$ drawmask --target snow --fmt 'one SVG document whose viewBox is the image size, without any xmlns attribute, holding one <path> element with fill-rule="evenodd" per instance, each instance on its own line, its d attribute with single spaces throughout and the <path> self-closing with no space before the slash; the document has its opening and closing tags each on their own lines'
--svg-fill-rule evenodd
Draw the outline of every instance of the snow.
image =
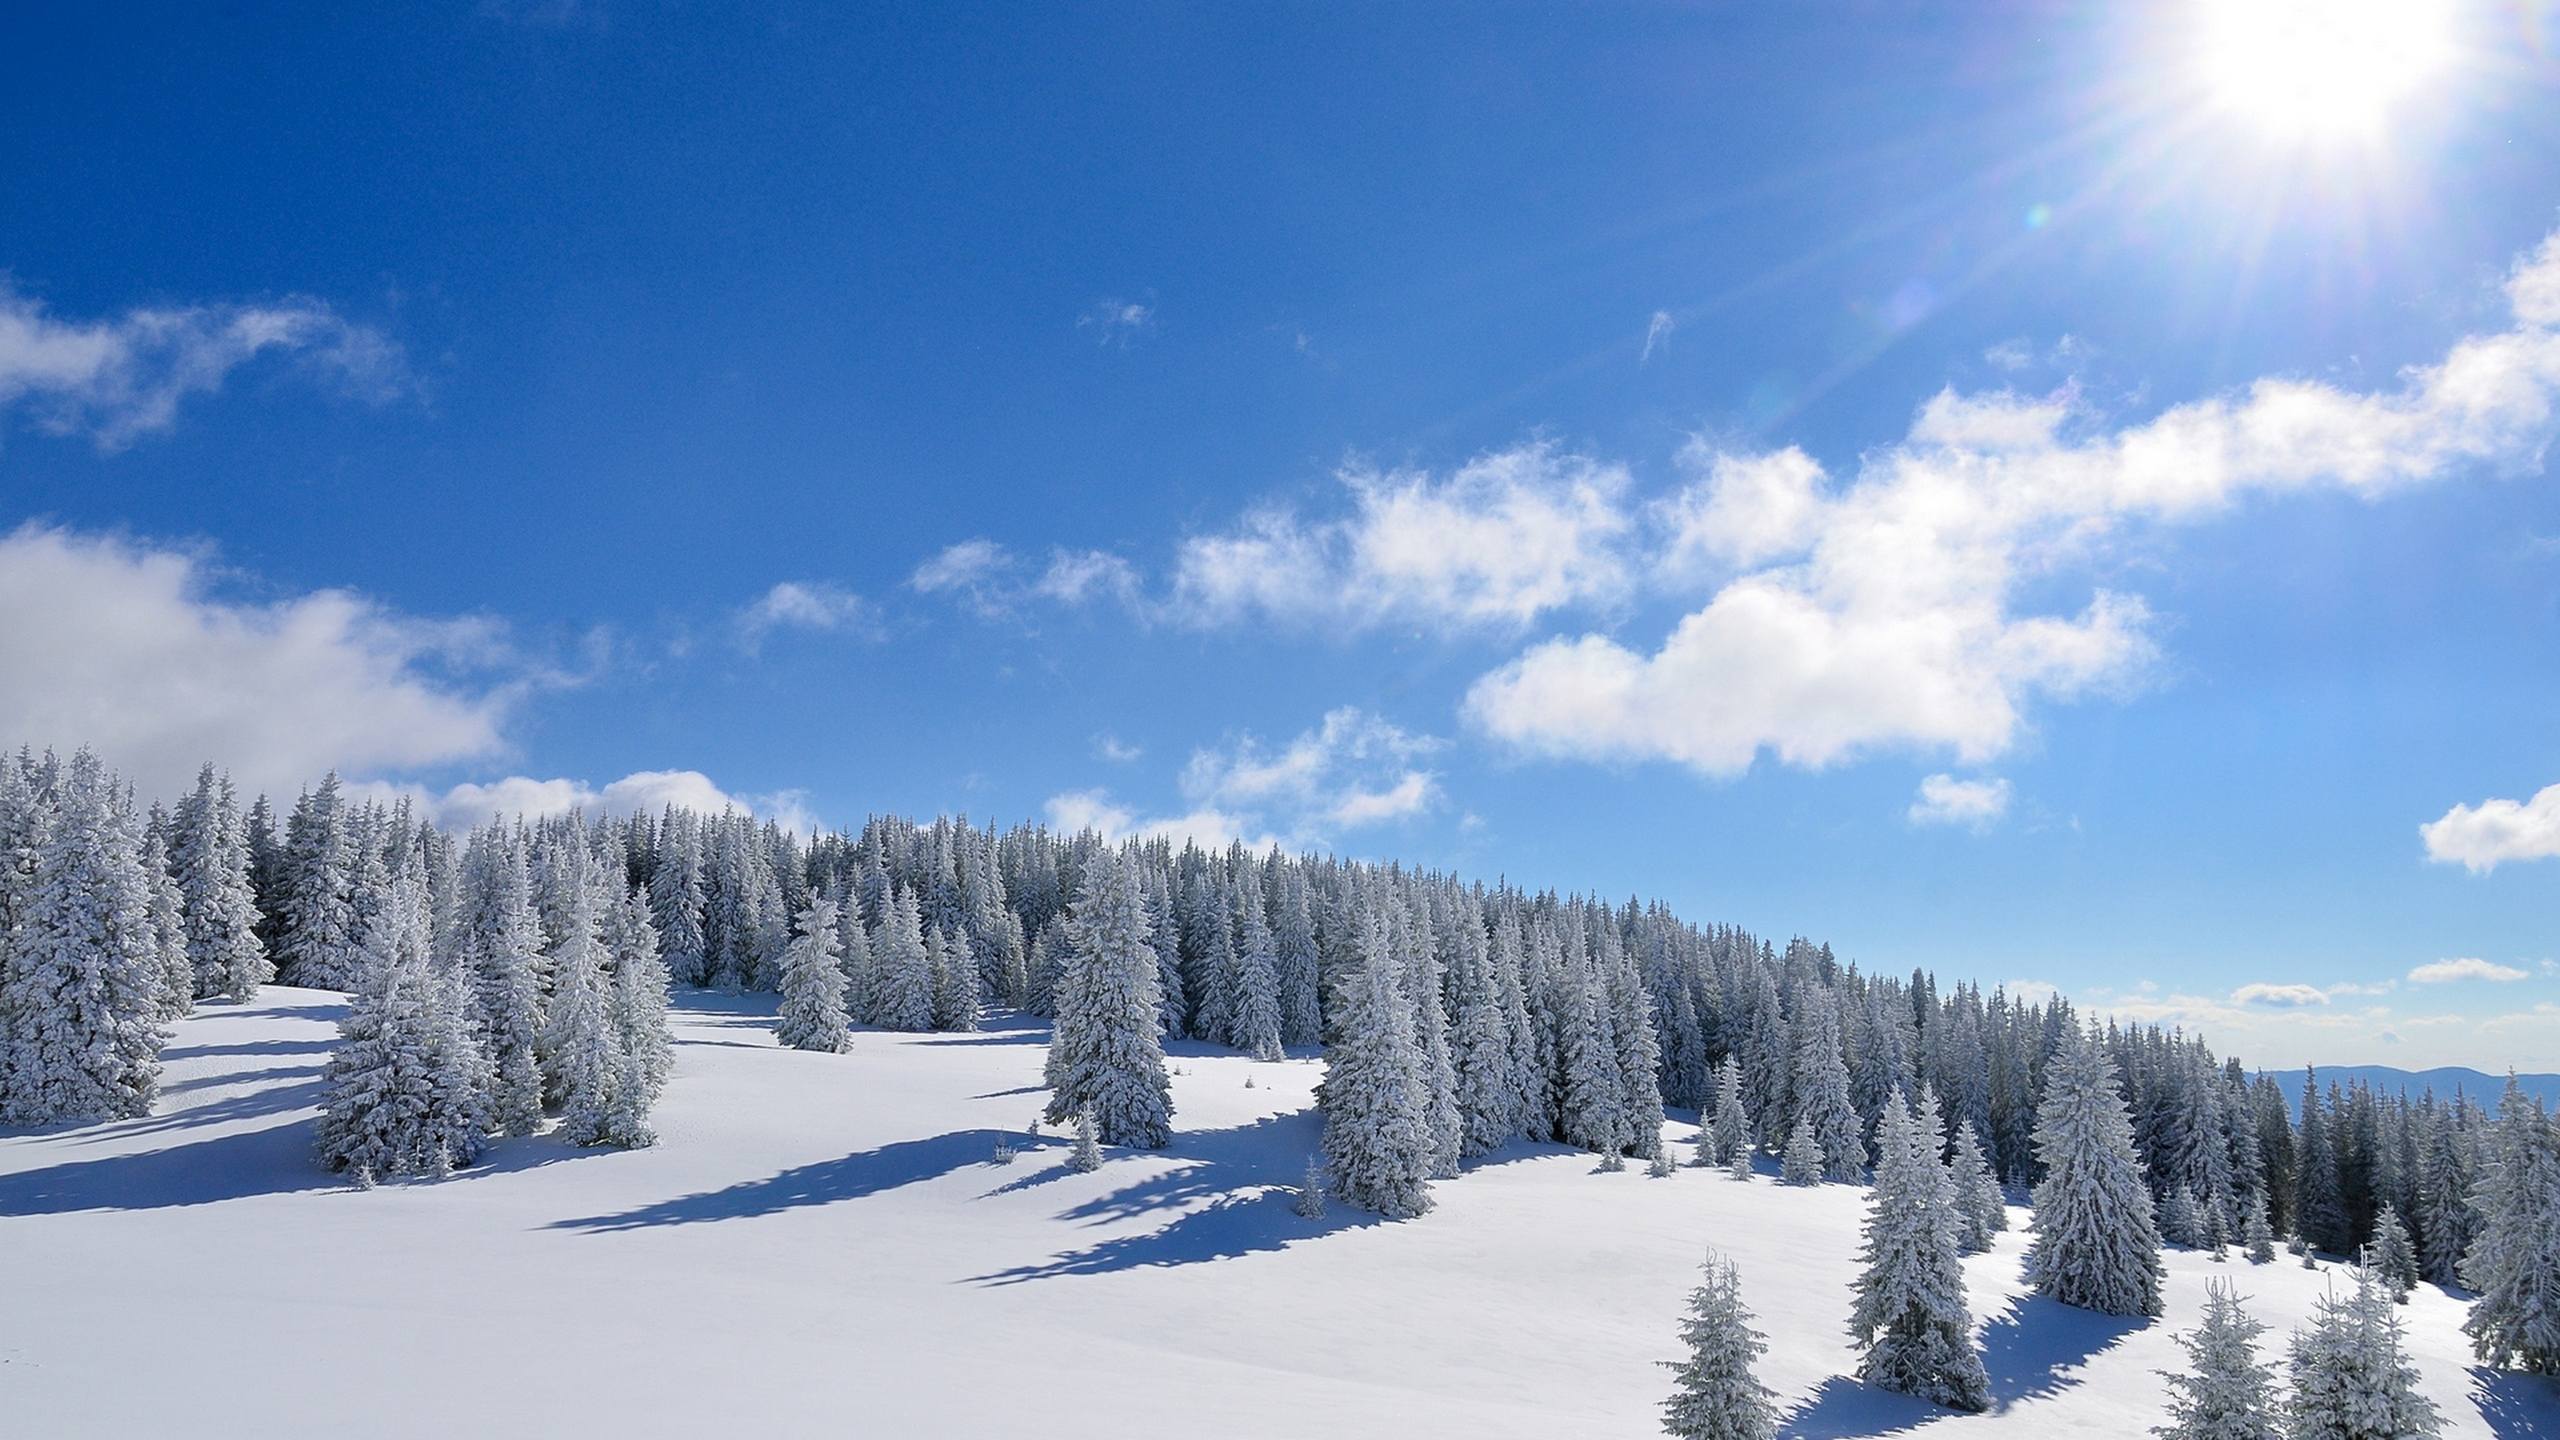
<svg viewBox="0 0 2560 1440">
<path fill-rule="evenodd" d="M 1864 1190 L 1736 1182 L 1717 1169 L 1597 1175 L 1591 1154 L 1515 1144 L 1436 1187 L 1429 1216 L 1391 1225 L 1336 1203 L 1311 1220 L 1291 1208 L 1319 1130 L 1309 1096 L 1321 1066 L 1173 1045 L 1177 1132 L 1163 1153 L 1115 1152 L 1096 1174 L 1067 1173 L 1065 1134 L 1022 1135 L 1041 1105 L 1042 1030 L 1002 1012 L 979 1034 L 859 1033 L 844 1055 L 778 1048 L 769 997 L 678 993 L 676 1070 L 654 1118 L 662 1143 L 641 1151 L 574 1150 L 547 1136 L 495 1141 L 486 1163 L 448 1179 L 353 1191 L 311 1157 L 319 1082 L 342 997 L 272 986 L 246 1006 L 213 1002 L 176 1026 L 156 1115 L 63 1131 L 0 1131 L 0 1429 L 12 1434 L 612 1433 L 1023 1436 L 1637 1436 L 1655 1434 L 1688 1294 L 1708 1246 L 1730 1255 L 1771 1349 L 1761 1368 L 1793 1435 L 2140 1436 L 2161 1420 L 2159 1371 L 2182 1361 L 2170 1335 L 2197 1323 L 2209 1279 L 2231 1277 L 2277 1346 L 2340 1274 L 2170 1252 L 2164 1320 L 2113 1319 L 2020 1297 L 2024 1217 L 1964 1269 L 1995 1398 L 1991 1414 L 1959 1416 L 1857 1384 L 1847 1332 Z M 2456 1436 L 2560 1435 L 2560 1392 L 2549 1381 L 2472 1370 L 2455 1298 L 2421 1285 L 2404 1313 L 2425 1386 Z M 991 1159 L 1005 1137 L 1025 1148 L 1008 1166 Z M 1669 1130 L 1685 1160 L 1693 1124 Z"/>
</svg>

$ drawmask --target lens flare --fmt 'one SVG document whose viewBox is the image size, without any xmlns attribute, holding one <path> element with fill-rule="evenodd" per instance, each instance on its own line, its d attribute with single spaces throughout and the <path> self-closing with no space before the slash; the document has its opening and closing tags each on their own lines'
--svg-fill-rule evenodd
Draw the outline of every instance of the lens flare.
<svg viewBox="0 0 2560 1440">
<path fill-rule="evenodd" d="M 2209 0 L 2199 8 L 2198 61 L 2206 88 L 2217 104 L 2245 117 L 2270 137 L 2293 140 L 2378 133 L 2393 107 L 2445 68 L 2453 53 L 2451 6 L 2446 0 Z"/>
</svg>

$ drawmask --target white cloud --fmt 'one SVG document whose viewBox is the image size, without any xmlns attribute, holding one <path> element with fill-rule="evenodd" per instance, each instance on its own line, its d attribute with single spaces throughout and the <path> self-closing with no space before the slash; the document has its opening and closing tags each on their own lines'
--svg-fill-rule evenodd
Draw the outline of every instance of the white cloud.
<svg viewBox="0 0 2560 1440">
<path fill-rule="evenodd" d="M 2002 982 L 2001 987 L 2013 1003 L 2029 1005 L 2048 1004 L 2060 995 L 2060 989 L 2054 982 L 2035 979 L 2012 979 Z"/>
<path fill-rule="evenodd" d="M 2441 863 L 2459 863 L 2475 873 L 2486 873 L 2501 863 L 2560 857 L 2560 783 L 2544 787 L 2525 803 L 2496 797 L 2474 805 L 2457 804 L 2438 820 L 2421 825 L 2420 831 L 2429 859 Z"/>
<path fill-rule="evenodd" d="M 1134 744 L 1124 743 L 1115 736 L 1107 733 L 1096 737 L 1095 748 L 1100 757 L 1115 763 L 1130 763 L 1142 757 L 1144 749 Z"/>
<path fill-rule="evenodd" d="M 922 594 L 956 594 L 981 614 L 992 617 L 1005 613 L 1012 603 L 1007 576 L 1015 564 L 1011 551 L 993 540 L 981 537 L 950 544 L 917 567 L 908 583 Z"/>
<path fill-rule="evenodd" d="M 49 433 L 87 435 L 102 450 L 122 449 L 143 435 L 169 428 L 185 398 L 218 389 L 235 370 L 264 354 L 290 355 L 317 377 L 362 399 L 387 400 L 407 389 L 410 381 L 400 347 L 375 330 L 348 322 L 317 300 L 288 299 L 269 304 L 212 304 L 168 308 L 138 307 L 111 319 L 87 321 L 52 319 L 39 303 L 0 284 L 0 419 L 22 406 L 36 427 Z"/>
<path fill-rule="evenodd" d="M 2026 612 L 2021 593 L 2129 524 L 2199 521 L 2249 497 L 2329 487 L 2368 498 L 2472 468 L 2522 469 L 2539 462 L 2560 382 L 2560 234 L 2520 262 L 2507 287 L 2514 326 L 2457 341 L 2438 363 L 2405 371 L 2396 389 L 2353 394 L 2322 383 L 2272 377 L 2120 429 L 2101 428 L 2070 398 L 1941 393 L 1922 406 L 1904 438 L 1863 458 L 1854 485 L 1830 485 L 1783 453 L 1708 462 L 1705 479 L 1666 509 L 1701 526 L 1681 555 L 1729 562 L 1721 588 L 1648 655 L 1599 633 L 1544 641 L 1475 684 L 1465 709 L 1477 727 L 1527 752 L 1585 758 L 1670 760 L 1710 774 L 1739 773 L 1765 749 L 1782 762 L 1816 768 L 1884 748 L 1940 752 L 1977 764 L 2008 749 L 2033 702 L 2137 684 L 2156 652 L 2143 600 L 2096 587 L 2076 612 Z"/>
<path fill-rule="evenodd" d="M 1206 808 L 1166 817 L 1144 817 L 1114 801 L 1106 790 L 1094 789 L 1061 793 L 1050 798 L 1044 807 L 1050 829 L 1072 834 L 1090 829 L 1109 841 L 1165 838 L 1178 845 L 1189 841 L 1205 848 L 1222 848 L 1239 839 L 1252 849 L 1264 849 L 1276 842 L 1272 836 L 1258 831 L 1252 819 Z"/>
<path fill-rule="evenodd" d="M 826 632 L 852 629 L 868 633 L 874 626 L 869 605 L 859 596 L 829 582 L 817 581 L 781 581 L 737 614 L 740 639 L 750 653 L 760 648 L 767 635 L 777 629 L 801 629 Z"/>
<path fill-rule="evenodd" d="M 1209 843 L 1250 836 L 1258 847 L 1278 838 L 1294 847 L 1321 847 L 1329 833 L 1413 818 L 1435 807 L 1443 797 L 1437 776 L 1417 763 L 1443 746 L 1435 737 L 1414 734 L 1355 707 L 1337 707 L 1316 726 L 1275 747 L 1248 732 L 1193 751 L 1178 780 L 1184 811 L 1149 818 L 1098 789 L 1065 792 L 1049 800 L 1051 824 L 1061 829 L 1093 828 L 1111 838 L 1164 835 Z M 1106 759 L 1136 758 L 1113 753 L 1109 736 L 1102 740 Z"/>
<path fill-rule="evenodd" d="M 1072 605 L 1098 598 L 1114 600 L 1133 607 L 1137 604 L 1140 586 L 1136 571 L 1125 558 L 1102 550 L 1060 551 L 1054 552 L 1046 569 L 1032 587 L 1033 594 Z"/>
<path fill-rule="evenodd" d="M 2318 987 L 2305 984 L 2281 984 L 2258 982 L 2241 985 L 2232 992 L 2232 1003 L 2236 1005 L 2284 1009 L 2324 1006 L 2330 1003 L 2330 995 Z"/>
<path fill-rule="evenodd" d="M 422 814 L 447 830 L 465 830 L 492 820 L 538 819 L 579 810 L 595 815 L 656 814 L 669 804 L 713 815 L 728 809 L 774 819 L 786 828 L 808 835 L 819 827 L 802 790 L 787 790 L 761 796 L 741 796 L 724 791 L 702 772 L 690 770 L 637 771 L 597 788 L 583 781 L 565 778 L 540 779 L 519 775 L 488 782 L 463 782 L 439 793 L 420 785 L 378 781 L 354 782 L 346 787 L 350 795 L 387 801 L 409 797 Z"/>
<path fill-rule="evenodd" d="M 1964 825 L 1982 830 L 2006 814 L 2011 792 L 2007 779 L 1994 777 L 1978 780 L 1961 780 L 1943 772 L 1924 777 L 1905 815 L 1909 823 L 1927 825 Z"/>
<path fill-rule="evenodd" d="M 1078 328 L 1093 332 L 1099 345 L 1125 347 L 1136 337 L 1152 329 L 1155 322 L 1155 310 L 1148 304 L 1112 297 L 1095 301 L 1078 319 Z"/>
<path fill-rule="evenodd" d="M 501 628 L 486 620 L 438 621 L 403 615 L 350 592 L 329 589 L 266 602 L 217 595 L 216 568 L 203 553 L 28 524 L 0 540 L 0 743 L 70 748 L 89 742 L 145 794 L 173 795 L 207 759 L 229 769 L 245 791 L 290 795 L 329 769 L 364 772 L 440 765 L 488 757 L 503 750 L 502 727 L 514 703 L 533 687 L 558 681 L 512 653 Z"/>
<path fill-rule="evenodd" d="M 2408 973 L 2408 981 L 2419 984 L 2435 984 L 2466 980 L 2501 982 L 2519 981 L 2528 978 L 2528 972 L 2521 968 L 2498 964 L 2474 957 L 2442 959 L 2417 966 Z"/>
<path fill-rule="evenodd" d="M 1615 599 L 1630 589 L 1630 561 L 1623 548 L 1633 526 L 1624 504 L 1627 472 L 1540 443 L 1479 456 L 1442 481 L 1420 472 L 1347 469 L 1338 476 L 1354 505 L 1350 514 L 1313 523 L 1277 508 L 1253 512 L 1235 531 L 1191 538 L 1181 546 L 1174 577 L 1173 615 L 1190 623 L 1219 624 L 1253 616 L 1360 626 L 1392 622 L 1523 625 L 1558 607 Z"/>
<path fill-rule="evenodd" d="M 1676 328 L 1676 323 L 1669 311 L 1655 310 L 1649 318 L 1643 342 L 1640 364 L 1648 363 L 1655 352 L 1663 346 Z"/>
<path fill-rule="evenodd" d="M 1986 362 L 2001 370 L 2014 372 L 2025 369 L 2035 361 L 2034 348 L 2026 340 L 2013 338 L 1994 345 L 1984 351 L 1983 357 Z"/>
</svg>

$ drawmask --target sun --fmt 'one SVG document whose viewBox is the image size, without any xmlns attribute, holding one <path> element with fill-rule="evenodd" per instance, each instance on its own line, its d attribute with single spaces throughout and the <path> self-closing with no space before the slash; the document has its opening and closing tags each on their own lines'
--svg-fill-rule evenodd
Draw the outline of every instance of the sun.
<svg viewBox="0 0 2560 1440">
<path fill-rule="evenodd" d="M 2264 135 L 2288 142 L 2379 133 L 2395 107 L 2445 68 L 2454 48 L 2448 0 L 2205 0 L 2199 8 L 2198 59 L 2204 85 L 2216 105 L 2246 118 Z"/>
</svg>

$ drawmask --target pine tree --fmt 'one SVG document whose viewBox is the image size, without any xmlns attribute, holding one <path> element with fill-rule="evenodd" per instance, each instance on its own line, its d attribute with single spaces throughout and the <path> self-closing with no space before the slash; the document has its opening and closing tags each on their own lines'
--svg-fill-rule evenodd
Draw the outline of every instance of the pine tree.
<svg viewBox="0 0 2560 1440">
<path fill-rule="evenodd" d="M 573 846 L 556 858 L 566 869 L 561 891 L 565 907 L 550 955 L 552 984 L 541 1041 L 547 1093 L 556 1099 L 562 1118 L 560 1137 L 576 1145 L 632 1143 L 616 1126 L 618 1090 L 625 1074 L 625 1061 L 611 1017 L 610 979 L 606 972 L 601 913 L 609 902 L 600 866 L 582 846 Z"/>
<path fill-rule="evenodd" d="M 1324 1118 L 1323 1144 L 1333 1181 L 1333 1193 L 1347 1203 L 1397 1220 L 1424 1214 L 1432 1205 L 1429 1184 L 1434 1162 L 1434 1140 L 1425 1117 L 1426 1089 L 1408 1001 L 1383 918 L 1373 913 L 1361 923 L 1358 968 L 1342 978 L 1331 1019 L 1336 1034 L 1325 1055 L 1325 1075 L 1316 1093 Z"/>
<path fill-rule="evenodd" d="M 1319 1160 L 1310 1156 L 1292 1207 L 1294 1214 L 1305 1219 L 1322 1219 L 1325 1213 L 1324 1195 L 1325 1191 L 1324 1175 Z"/>
<path fill-rule="evenodd" d="M 2510 1074 L 2473 1201 L 2483 1220 L 2462 1265 L 2463 1280 L 2479 1294 L 2463 1327 L 2482 1363 L 2549 1375 L 2560 1374 L 2560 1137 Z"/>
<path fill-rule="evenodd" d="M 194 993 L 193 966 L 188 954 L 182 896 L 170 869 L 163 828 L 142 830 L 141 868 L 145 882 L 159 985 L 158 1014 L 166 1022 L 182 1018 L 191 1010 Z"/>
<path fill-rule="evenodd" d="M 928 936 L 928 952 L 932 972 L 934 1029 L 945 1032 L 974 1033 L 981 1023 L 980 969 L 969 953 L 965 937 L 943 935 L 938 931 Z"/>
<path fill-rule="evenodd" d="M 1781 1160 L 1781 1181 L 1790 1185 L 1812 1185 L 1821 1183 L 1825 1176 L 1825 1155 L 1810 1116 L 1799 1118 L 1787 1138 Z"/>
<path fill-rule="evenodd" d="M 2343 1254 L 2351 1248 L 2349 1222 L 2340 1191 L 2338 1168 L 2328 1119 L 2324 1115 L 2311 1073 L 2307 1071 L 2296 1145 L 2294 1204 L 2294 1233 L 2315 1250 Z"/>
<path fill-rule="evenodd" d="M 325 1101 L 316 1143 L 325 1168 L 351 1174 L 366 1186 L 381 1178 L 443 1174 L 478 1158 L 488 1128 L 487 1063 L 471 1037 L 461 971 L 432 963 L 422 889 L 405 877 L 392 883 L 380 906 L 366 916 L 357 949 L 357 984 L 340 1025 L 340 1043 L 324 1070 Z"/>
<path fill-rule="evenodd" d="M 2362 1262 L 2390 1292 L 2394 1301 L 2404 1304 L 2419 1278 L 2415 1248 L 2394 1207 L 2386 1203 L 2377 1214 L 2373 1240 L 2365 1247 Z"/>
<path fill-rule="evenodd" d="M 1087 1107 L 1077 1111 L 1074 1120 L 1074 1140 L 1066 1165 L 1069 1172 L 1088 1173 L 1099 1169 L 1104 1159 L 1097 1140 L 1096 1123 L 1092 1109 Z"/>
<path fill-rule="evenodd" d="M 664 964 L 673 982 L 700 986 L 708 977 L 708 950 L 704 924 L 705 894 L 699 824 L 691 813 L 670 808 L 664 830 L 665 844 L 648 886 L 652 920 L 661 940 Z"/>
<path fill-rule="evenodd" d="M 1851 1100 L 1848 1072 L 1842 1056 L 1837 1024 L 1826 1001 L 1816 1003 L 1811 1013 L 1800 1017 L 1801 1036 L 1791 1071 L 1796 1126 L 1808 1127 L 1823 1159 L 1824 1178 L 1847 1183 L 1858 1183 L 1866 1179 L 1867 1165 L 1863 1124 Z"/>
<path fill-rule="evenodd" d="M 316 791 L 304 793 L 289 817 L 281 867 L 284 900 L 275 955 L 279 977 L 293 985 L 320 988 L 344 988 L 349 982 L 354 959 L 355 927 L 353 856 L 337 776 L 331 771 Z"/>
<path fill-rule="evenodd" d="M 494 1128 L 513 1137 L 533 1134 L 540 1125 L 543 1106 L 543 1077 L 539 1053 L 542 1022 L 541 964 L 542 926 L 534 902 L 528 856 L 519 840 L 493 825 L 474 836 L 465 853 L 464 901 L 460 923 L 463 953 L 470 971 L 472 1010 L 476 1033 L 492 1068 L 491 1117 Z"/>
<path fill-rule="evenodd" d="M 1864 1227 L 1863 1271 L 1857 1285 L 1850 1332 L 1867 1349 L 1858 1376 L 1868 1383 L 1960 1410 L 1979 1411 L 1989 1406 L 1989 1380 L 1972 1338 L 1952 1200 L 1936 1146 L 1896 1093 L 1888 1103 L 1879 1134 L 1879 1158 Z"/>
<path fill-rule="evenodd" d="M 1231 1037 L 1233 1045 L 1258 1060 L 1272 1061 L 1283 1058 L 1281 1005 L 1275 939 L 1265 917 L 1260 875 L 1250 873 L 1235 891 L 1235 928 L 1237 936 L 1237 990 Z"/>
<path fill-rule="evenodd" d="M 894 887 L 882 926 L 872 942 L 877 987 L 867 1007 L 871 1022 L 889 1030 L 920 1032 L 933 1028 L 933 993 L 931 961 L 926 945 L 915 895 L 901 885 Z"/>
<path fill-rule="evenodd" d="M 1751 1121 L 1746 1109 L 1743 1074 L 1737 1059 L 1728 1053 L 1718 1070 L 1716 1107 L 1710 1131 L 1710 1148 L 1718 1162 L 1730 1165 L 1739 1162 L 1747 1176 L 1751 1149 Z"/>
<path fill-rule="evenodd" d="M 812 898 L 795 922 L 795 936 L 785 953 L 781 982 L 782 989 L 776 1029 L 779 1043 L 791 1048 L 836 1053 L 846 1049 L 850 1036 L 843 1001 L 843 975 L 840 965 L 836 903 L 821 894 Z"/>
<path fill-rule="evenodd" d="M 252 883 L 249 844 L 232 784 L 208 763 L 200 772 L 195 789 L 179 803 L 175 813 L 176 848 L 172 858 L 181 893 L 193 990 L 197 998 L 225 997 L 240 1003 L 251 999 L 274 975 L 258 931 L 260 920 Z"/>
<path fill-rule="evenodd" d="M 2242 1241 L 2245 1256 L 2251 1264 L 2270 1264 L 2275 1258 L 2274 1234 L 2267 1214 L 2264 1193 L 2252 1191 L 2243 1224 Z"/>
<path fill-rule="evenodd" d="M 2280 1440 L 2274 1376 L 2257 1352 L 2257 1341 L 2267 1328 L 2243 1311 L 2239 1297 L 2225 1284 L 2218 1282 L 2208 1288 L 2205 1313 L 2197 1329 L 2174 1337 L 2190 1359 L 2186 1373 L 2162 1373 L 2171 1392 L 2167 1404 L 2170 1423 L 2150 1432 L 2167 1440 Z"/>
<path fill-rule="evenodd" d="M 1172 1106 L 1159 1029 L 1156 960 L 1136 857 L 1100 851 L 1088 865 L 1081 893 L 1067 920 L 1072 954 L 1061 981 L 1045 1078 L 1052 1094 L 1046 1114 L 1053 1123 L 1091 1109 L 1103 1143 L 1147 1149 L 1161 1148 L 1169 1139 Z"/>
<path fill-rule="evenodd" d="M 673 1045 L 668 1023 L 669 980 L 646 892 L 633 886 L 607 919 L 606 934 L 614 965 L 609 1017 L 623 1068 L 601 1132 L 606 1143 L 641 1147 L 655 1142 L 648 1119 L 673 1068 Z"/>
<path fill-rule="evenodd" d="M 2134 1146 L 2130 1119 L 2115 1086 L 2111 1063 L 2097 1034 L 2066 1026 L 2047 1068 L 2035 1139 L 2045 1178 L 2035 1189 L 2026 1275 L 2036 1291 L 2067 1304 L 2118 1315 L 2160 1314 L 2163 1271 L 2151 1200 Z"/>
<path fill-rule="evenodd" d="M 8 1028 L 0 1033 L 0 1091 L 8 1123 L 37 1125 L 127 1118 L 147 1113 L 157 1095 L 165 979 L 151 910 L 152 898 L 135 817 L 118 805 L 114 785 L 93 755 L 83 749 L 72 760 L 28 877 L 0 1004 Z"/>
<path fill-rule="evenodd" d="M 1994 1235 L 2005 1230 L 2008 1224 L 2006 1201 L 1976 1134 L 1971 1120 L 1960 1121 L 1949 1171 L 1960 1218 L 1960 1237 L 1964 1251 L 1975 1254 L 1991 1249 Z"/>
<path fill-rule="evenodd" d="M 1692 1291 L 1680 1335 L 1688 1351 L 1683 1360 L 1660 1362 L 1676 1376 L 1673 1395 L 1664 1403 L 1664 1433 L 1686 1440 L 1768 1440 L 1776 1434 L 1777 1413 L 1772 1392 L 1758 1381 L 1754 1368 L 1767 1347 L 1741 1297 L 1738 1270 L 1733 1263 L 1711 1252 L 1704 1266 L 1702 1283 Z"/>
<path fill-rule="evenodd" d="M 2160 1216 L 2160 1225 L 2164 1241 L 2188 1248 L 2197 1248 L 2201 1239 L 2201 1219 L 2194 1194 L 2182 1184 L 2172 1190 Z"/>
<path fill-rule="evenodd" d="M 2327 1295 L 2316 1302 L 2312 1326 L 2294 1334 L 2291 1350 L 2293 1392 L 2287 1407 L 2287 1440 L 2430 1440 L 2442 1430 L 2437 1408 L 2419 1392 L 2417 1371 L 2405 1354 L 2401 1321 L 2384 1285 L 2368 1271 L 2358 1270 L 2353 1292 L 2345 1299 Z"/>
</svg>

